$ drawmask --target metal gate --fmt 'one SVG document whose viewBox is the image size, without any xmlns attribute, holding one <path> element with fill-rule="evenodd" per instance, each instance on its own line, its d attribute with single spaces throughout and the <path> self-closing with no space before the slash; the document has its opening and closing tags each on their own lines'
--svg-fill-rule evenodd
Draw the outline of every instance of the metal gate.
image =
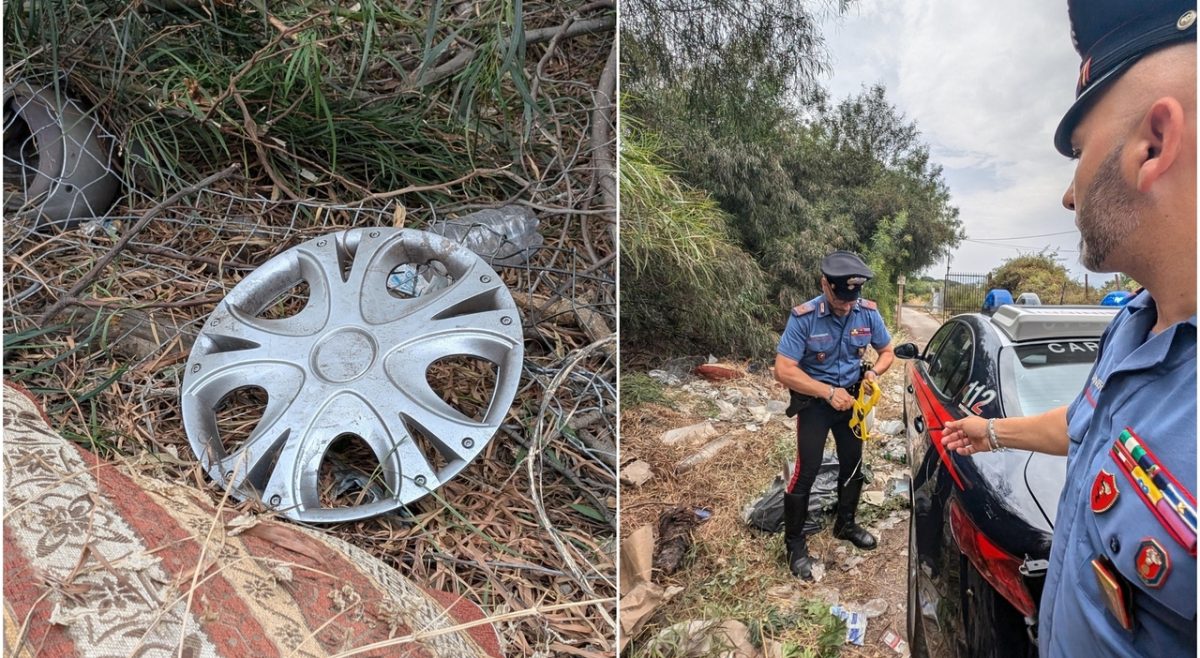
<svg viewBox="0 0 1200 658">
<path fill-rule="evenodd" d="M 959 273 L 953 273 L 947 272 L 944 279 L 940 299 L 941 312 L 943 320 L 956 314 L 980 311 L 987 293 L 991 286 L 991 274 Z"/>
</svg>

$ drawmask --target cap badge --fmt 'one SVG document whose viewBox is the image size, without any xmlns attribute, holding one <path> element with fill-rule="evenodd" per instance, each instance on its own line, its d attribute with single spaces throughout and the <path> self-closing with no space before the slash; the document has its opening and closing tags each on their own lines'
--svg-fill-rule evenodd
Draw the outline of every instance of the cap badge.
<svg viewBox="0 0 1200 658">
<path fill-rule="evenodd" d="M 1090 497 L 1092 512 L 1101 513 L 1107 511 L 1114 505 L 1119 493 L 1117 486 L 1115 475 L 1101 468 L 1093 483 Z"/>
<path fill-rule="evenodd" d="M 860 285 L 866 282 L 868 278 L 858 276 L 847 278 L 847 283 L 851 284 L 851 288 L 855 285 Z"/>
<path fill-rule="evenodd" d="M 1196 10 L 1189 10 L 1181 15 L 1176 24 L 1177 30 L 1181 31 L 1190 28 L 1195 23 L 1197 16 Z"/>
<path fill-rule="evenodd" d="M 1140 543 L 1135 560 L 1138 575 L 1145 585 L 1152 588 L 1157 588 L 1162 586 L 1170 570 L 1170 560 L 1168 554 L 1154 538 L 1146 538 Z"/>
</svg>

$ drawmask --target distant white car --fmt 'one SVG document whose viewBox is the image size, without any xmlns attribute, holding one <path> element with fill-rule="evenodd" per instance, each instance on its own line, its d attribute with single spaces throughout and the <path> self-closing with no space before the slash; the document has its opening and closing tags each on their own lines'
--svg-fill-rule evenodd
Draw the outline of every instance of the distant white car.
<svg viewBox="0 0 1200 658">
<path fill-rule="evenodd" d="M 1043 305 L 1039 297 L 1036 293 L 1021 293 L 1018 297 L 1015 302 L 1017 305 L 1036 306 Z"/>
</svg>

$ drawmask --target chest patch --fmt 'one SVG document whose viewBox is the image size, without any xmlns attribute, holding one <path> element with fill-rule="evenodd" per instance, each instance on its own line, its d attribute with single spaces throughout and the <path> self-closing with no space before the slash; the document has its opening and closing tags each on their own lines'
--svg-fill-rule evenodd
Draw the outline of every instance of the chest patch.
<svg viewBox="0 0 1200 658">
<path fill-rule="evenodd" d="M 870 327 L 859 327 L 857 328 L 852 328 L 849 333 L 851 337 L 864 336 L 870 336 L 872 332 L 871 331 Z"/>
</svg>

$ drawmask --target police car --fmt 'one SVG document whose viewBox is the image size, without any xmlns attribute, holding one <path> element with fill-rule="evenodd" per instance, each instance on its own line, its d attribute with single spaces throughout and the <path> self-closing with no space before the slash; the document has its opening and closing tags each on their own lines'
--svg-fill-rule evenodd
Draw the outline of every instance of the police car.
<svg viewBox="0 0 1200 658">
<path fill-rule="evenodd" d="M 1081 390 L 1098 352 L 1100 335 L 1119 309 L 1093 306 L 1002 306 L 991 316 L 970 313 L 949 319 L 922 350 L 910 342 L 895 348 L 896 357 L 907 359 L 904 412 L 912 477 L 912 503 L 908 579 L 908 637 L 914 656 L 1036 656 L 1037 606 L 1042 590 L 1059 497 L 1065 476 L 1065 458 L 1017 450 L 962 456 L 941 446 L 941 433 L 945 422 L 972 414 L 987 418 L 1031 415 L 1071 403 Z"/>
</svg>

